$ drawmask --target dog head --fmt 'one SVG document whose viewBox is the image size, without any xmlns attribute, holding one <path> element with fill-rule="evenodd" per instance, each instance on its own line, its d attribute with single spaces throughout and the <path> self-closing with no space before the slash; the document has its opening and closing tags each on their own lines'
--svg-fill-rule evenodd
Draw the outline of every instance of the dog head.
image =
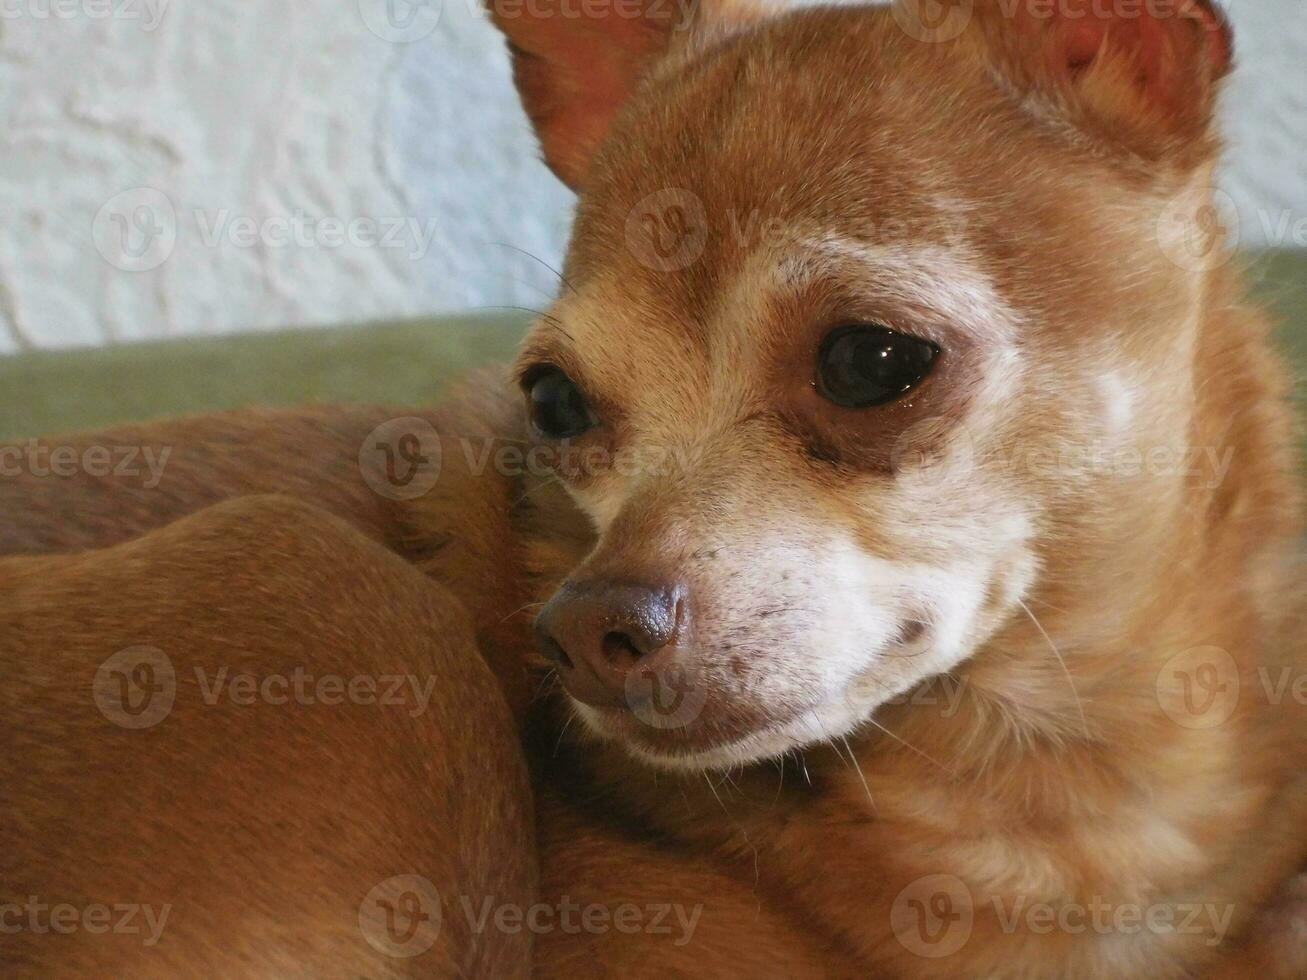
<svg viewBox="0 0 1307 980">
<path fill-rule="evenodd" d="M 1213 94 L 1231 59 L 1229 28 L 1214 9 L 1196 0 L 1121 5 L 1021 0 L 769 12 L 710 0 L 689 13 L 661 0 L 598 0 L 571 16 L 554 0 L 491 11 L 511 41 L 517 83 L 553 170 L 580 194 L 562 295 L 527 340 L 517 368 L 533 430 L 570 495 L 595 526 L 595 546 L 539 616 L 540 639 L 587 724 L 659 765 L 691 767 L 737 765 L 852 732 L 886 701 L 974 656 L 1041 589 L 1072 576 L 1094 595 L 1083 621 L 1090 624 L 1150 559 L 1157 508 L 1180 503 L 1178 467 L 1113 464 L 1115 458 L 1184 446 L 1193 398 L 1186 388 L 1207 270 L 1221 250 L 1202 236 L 1209 213 Z"/>
</svg>

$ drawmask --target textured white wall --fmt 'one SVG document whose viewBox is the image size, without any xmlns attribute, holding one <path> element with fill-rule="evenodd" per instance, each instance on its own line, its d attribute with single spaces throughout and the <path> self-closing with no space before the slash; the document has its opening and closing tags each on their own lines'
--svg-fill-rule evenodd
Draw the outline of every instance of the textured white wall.
<svg viewBox="0 0 1307 980">
<path fill-rule="evenodd" d="M 537 161 L 527 125 L 512 92 L 503 44 L 469 0 L 77 0 L 0 0 L 0 351 L 349 321 L 501 305 L 542 306 L 553 287 L 551 274 L 511 245 L 558 264 L 573 199 Z M 1232 0 L 1242 60 L 1227 106 L 1233 147 L 1227 185 L 1242 214 L 1245 241 L 1307 239 L 1307 12 L 1301 0 Z"/>
</svg>

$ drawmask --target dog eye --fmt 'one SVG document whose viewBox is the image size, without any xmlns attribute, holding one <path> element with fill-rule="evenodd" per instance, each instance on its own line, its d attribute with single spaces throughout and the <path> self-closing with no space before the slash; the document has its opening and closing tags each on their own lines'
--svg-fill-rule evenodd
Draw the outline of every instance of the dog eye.
<svg viewBox="0 0 1307 980">
<path fill-rule="evenodd" d="M 540 433 L 549 439 L 563 439 L 578 436 L 594 428 L 597 422 L 584 396 L 574 382 L 560 369 L 551 366 L 541 369 L 528 383 L 531 421 Z"/>
<path fill-rule="evenodd" d="M 839 406 L 855 409 L 869 408 L 891 402 L 917 387 L 929 374 L 941 348 L 926 339 L 899 333 L 881 324 L 854 324 L 835 329 L 823 340 L 818 357 L 818 388 L 823 397 Z"/>
</svg>

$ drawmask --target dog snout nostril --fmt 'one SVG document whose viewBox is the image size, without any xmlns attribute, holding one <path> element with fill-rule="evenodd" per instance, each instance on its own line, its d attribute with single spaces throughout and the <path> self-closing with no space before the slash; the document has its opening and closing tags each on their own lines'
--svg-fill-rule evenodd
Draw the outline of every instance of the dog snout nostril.
<svg viewBox="0 0 1307 980">
<path fill-rule="evenodd" d="M 548 631 L 537 624 L 537 641 L 541 652 L 544 657 L 562 667 L 570 669 L 574 666 L 566 651 L 562 646 Z"/>
<path fill-rule="evenodd" d="M 610 631 L 603 638 L 603 652 L 609 663 L 615 666 L 630 666 L 644 656 L 645 652 L 633 639 L 628 633 L 616 631 Z"/>
<path fill-rule="evenodd" d="M 672 655 L 685 613 L 681 588 L 655 588 L 605 580 L 566 583 L 546 605 L 535 626 L 542 655 L 558 664 L 566 687 L 576 698 L 590 704 L 617 706 L 625 702 L 625 680 L 635 664 Z"/>
</svg>

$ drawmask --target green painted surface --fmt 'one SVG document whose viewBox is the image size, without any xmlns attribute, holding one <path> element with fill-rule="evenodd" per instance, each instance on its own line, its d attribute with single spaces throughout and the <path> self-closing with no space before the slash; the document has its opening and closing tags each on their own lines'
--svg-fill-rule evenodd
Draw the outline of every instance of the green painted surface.
<svg viewBox="0 0 1307 980">
<path fill-rule="evenodd" d="M 0 359 L 0 439 L 92 429 L 118 423 L 256 405 L 286 406 L 316 402 L 352 402 L 412 405 L 432 404 L 447 384 L 477 366 L 511 359 L 530 320 L 529 313 L 498 315 L 470 315 L 426 321 L 375 324 L 339 329 L 293 331 L 127 345 L 91 350 L 26 354 Z"/>
</svg>

